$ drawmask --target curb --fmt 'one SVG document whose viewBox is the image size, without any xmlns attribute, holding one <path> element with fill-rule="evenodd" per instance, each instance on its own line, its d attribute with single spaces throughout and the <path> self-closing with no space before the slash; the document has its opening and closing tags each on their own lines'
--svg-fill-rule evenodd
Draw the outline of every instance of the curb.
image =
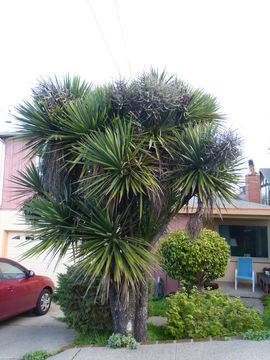
<svg viewBox="0 0 270 360">
<path fill-rule="evenodd" d="M 188 339 L 170 340 L 150 341 L 141 342 L 140 345 L 146 345 L 167 344 L 188 343 L 208 342 L 217 341 L 228 341 L 243 340 L 243 336 L 229 336 L 227 337 L 218 337 L 210 338 L 212 337 L 207 338 L 193 339 Z M 104 345 L 94 344 L 90 344 L 88 345 L 73 345 L 75 346 L 69 345 L 65 346 L 60 349 L 59 352 L 60 353 L 66 350 L 77 348 L 101 347 L 105 348 L 108 346 Z"/>
</svg>

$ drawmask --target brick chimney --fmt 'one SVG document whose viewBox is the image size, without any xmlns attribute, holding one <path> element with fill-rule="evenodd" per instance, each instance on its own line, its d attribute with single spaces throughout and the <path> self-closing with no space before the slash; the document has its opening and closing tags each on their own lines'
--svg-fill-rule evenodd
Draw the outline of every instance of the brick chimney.
<svg viewBox="0 0 270 360">
<path fill-rule="evenodd" d="M 255 170 L 255 168 L 253 160 L 249 160 L 248 162 L 249 168 L 249 173 L 246 177 L 246 187 L 247 201 L 251 202 L 260 203 L 261 201 L 260 192 L 261 194 L 260 181 L 260 176 Z"/>
</svg>

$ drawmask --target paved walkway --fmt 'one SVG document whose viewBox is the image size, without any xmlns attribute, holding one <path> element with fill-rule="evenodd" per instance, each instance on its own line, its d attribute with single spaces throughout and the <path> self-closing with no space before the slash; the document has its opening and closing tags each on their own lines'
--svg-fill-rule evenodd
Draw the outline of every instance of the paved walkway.
<svg viewBox="0 0 270 360">
<path fill-rule="evenodd" d="M 270 360 L 270 341 L 254 342 L 256 341 L 231 340 L 233 341 L 214 341 L 204 342 L 182 343 L 147 345 L 141 345 L 137 350 L 117 349 L 111 349 L 100 347 L 76 348 L 70 349 L 53 357 L 48 358 L 52 360 L 85 360 L 237 360 Z"/>
<path fill-rule="evenodd" d="M 241 298 L 241 301 L 246 305 L 251 306 L 249 307 L 253 307 L 261 314 L 263 314 L 264 310 L 264 306 L 262 301 L 260 299 L 254 298 Z"/>
<path fill-rule="evenodd" d="M 261 288 L 256 285 L 254 294 L 252 291 L 252 286 L 250 282 L 248 283 L 240 283 L 238 284 L 238 288 L 239 289 L 235 290 L 234 283 L 227 282 L 217 281 L 222 292 L 231 296 L 235 297 L 239 296 L 242 298 L 255 298 L 260 299 L 264 294 L 264 293 Z"/>
<path fill-rule="evenodd" d="M 0 360 L 22 359 L 22 357 L 25 353 L 40 350 L 55 351 L 62 347 L 71 343 L 75 337 L 76 333 L 75 330 L 67 329 L 65 324 L 55 319 L 55 317 L 62 317 L 63 315 L 58 306 L 53 303 L 49 312 L 49 313 L 43 316 L 36 316 L 33 311 L 26 313 L 0 323 Z"/>
</svg>

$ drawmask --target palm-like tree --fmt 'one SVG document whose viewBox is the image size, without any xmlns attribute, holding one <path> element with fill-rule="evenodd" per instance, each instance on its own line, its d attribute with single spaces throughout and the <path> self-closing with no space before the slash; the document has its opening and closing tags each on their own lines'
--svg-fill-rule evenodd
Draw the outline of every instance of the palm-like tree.
<svg viewBox="0 0 270 360">
<path fill-rule="evenodd" d="M 32 195 L 23 205 L 26 218 L 41 241 L 28 252 L 26 256 L 48 251 L 60 258 L 66 255 L 69 249 L 73 250 L 74 257 L 91 285 L 94 280 L 99 279 L 98 293 L 105 301 L 109 299 L 111 307 L 115 332 L 125 333 L 130 330 L 139 341 L 147 337 L 147 274 L 155 262 L 152 247 L 157 238 L 162 234 L 171 218 L 193 198 L 198 198 L 198 219 L 204 210 L 231 200 L 234 196 L 233 188 L 238 181 L 237 168 L 240 156 L 239 139 L 221 130 L 219 123 L 222 117 L 219 113 L 216 99 L 200 90 L 194 91 L 174 77 L 168 78 L 165 73 L 152 72 L 142 75 L 130 83 L 122 81 L 102 88 L 92 88 L 77 78 L 43 82 L 33 91 L 32 102 L 25 103 L 18 108 L 21 131 L 19 137 L 27 140 L 31 156 L 38 155 L 43 159 L 41 168 L 38 172 L 33 165 L 13 180 L 19 185 L 18 192 L 31 191 Z"/>
</svg>

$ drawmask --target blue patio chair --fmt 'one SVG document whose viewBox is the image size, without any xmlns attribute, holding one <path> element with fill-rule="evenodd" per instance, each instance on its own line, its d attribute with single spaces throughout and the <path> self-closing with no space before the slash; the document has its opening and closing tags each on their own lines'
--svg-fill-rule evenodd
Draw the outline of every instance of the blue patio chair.
<svg viewBox="0 0 270 360">
<path fill-rule="evenodd" d="M 255 278 L 253 268 L 253 259 L 250 257 L 239 257 L 238 260 L 238 269 L 235 269 L 235 290 L 237 290 L 237 281 L 238 279 L 243 280 L 248 280 L 252 281 L 252 292 L 255 292 Z"/>
</svg>

